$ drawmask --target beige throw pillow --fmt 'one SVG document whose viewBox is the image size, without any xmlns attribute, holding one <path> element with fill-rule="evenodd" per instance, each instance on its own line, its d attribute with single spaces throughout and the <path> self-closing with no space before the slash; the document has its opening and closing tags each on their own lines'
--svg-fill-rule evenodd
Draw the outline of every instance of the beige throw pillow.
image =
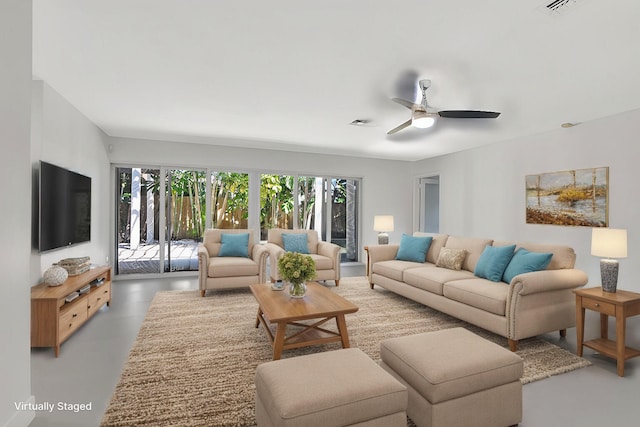
<svg viewBox="0 0 640 427">
<path fill-rule="evenodd" d="M 461 268 L 467 252 L 465 249 L 460 249 L 446 248 L 446 247 L 441 249 L 435 266 L 455 270 L 461 270 Z"/>
</svg>

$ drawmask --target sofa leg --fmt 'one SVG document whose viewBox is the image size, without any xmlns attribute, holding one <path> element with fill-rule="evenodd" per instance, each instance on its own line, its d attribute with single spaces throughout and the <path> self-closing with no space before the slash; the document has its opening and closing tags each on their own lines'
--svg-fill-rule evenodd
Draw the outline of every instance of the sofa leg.
<svg viewBox="0 0 640 427">
<path fill-rule="evenodd" d="M 517 348 L 518 340 L 516 340 L 508 339 L 508 343 L 510 351 L 515 352 L 517 351 Z"/>
<path fill-rule="evenodd" d="M 200 291 L 201 297 L 204 297 L 206 293 L 206 290 L 202 290 Z"/>
<path fill-rule="evenodd" d="M 559 333 L 560 337 L 564 337 L 562 338 L 566 337 L 566 329 L 563 329 L 559 330 Z"/>
<path fill-rule="evenodd" d="M 339 285 L 340 280 L 338 279 L 334 281 L 336 282 L 335 283 L 336 287 L 340 286 Z"/>
</svg>

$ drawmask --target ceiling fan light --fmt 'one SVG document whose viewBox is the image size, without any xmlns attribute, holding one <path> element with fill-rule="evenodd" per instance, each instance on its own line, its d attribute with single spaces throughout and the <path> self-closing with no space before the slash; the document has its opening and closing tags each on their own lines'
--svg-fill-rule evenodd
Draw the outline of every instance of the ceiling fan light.
<svg viewBox="0 0 640 427">
<path fill-rule="evenodd" d="M 414 117 L 412 120 L 412 125 L 417 128 L 428 128 L 434 125 L 435 123 L 435 118 L 430 116 L 417 116 L 419 117 Z"/>
</svg>

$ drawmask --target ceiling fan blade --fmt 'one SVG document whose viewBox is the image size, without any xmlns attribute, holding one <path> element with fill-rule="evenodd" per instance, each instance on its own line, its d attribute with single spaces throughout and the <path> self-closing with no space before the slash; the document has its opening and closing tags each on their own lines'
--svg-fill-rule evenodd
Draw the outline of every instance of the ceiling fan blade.
<svg viewBox="0 0 640 427">
<path fill-rule="evenodd" d="M 409 119 L 409 120 L 405 122 L 393 129 L 387 132 L 388 135 L 397 133 L 398 132 L 412 125 L 412 119 Z"/>
<path fill-rule="evenodd" d="M 412 109 L 417 108 L 417 109 L 421 108 L 421 106 L 412 102 L 399 98 L 392 98 L 393 101 L 402 105 L 410 109 Z"/>
<path fill-rule="evenodd" d="M 468 110 L 445 110 L 437 112 L 439 116 L 447 118 L 496 118 L 502 113 L 496 112 L 486 111 Z"/>
</svg>

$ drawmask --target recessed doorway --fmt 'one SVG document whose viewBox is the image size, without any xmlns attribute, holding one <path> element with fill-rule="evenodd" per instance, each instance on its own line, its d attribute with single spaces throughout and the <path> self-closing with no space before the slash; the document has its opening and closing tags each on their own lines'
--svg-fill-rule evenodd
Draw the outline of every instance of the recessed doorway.
<svg viewBox="0 0 640 427">
<path fill-rule="evenodd" d="M 433 175 L 419 178 L 419 231 L 425 232 L 438 233 L 440 230 L 440 179 L 439 175 Z"/>
</svg>

